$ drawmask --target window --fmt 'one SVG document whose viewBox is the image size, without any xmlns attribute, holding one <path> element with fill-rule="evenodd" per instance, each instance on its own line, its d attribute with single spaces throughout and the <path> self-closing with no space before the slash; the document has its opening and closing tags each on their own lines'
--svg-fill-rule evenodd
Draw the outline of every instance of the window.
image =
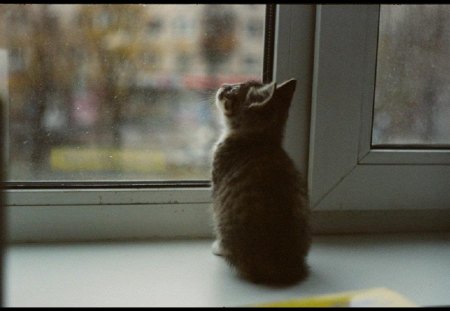
<svg viewBox="0 0 450 311">
<path fill-rule="evenodd" d="M 427 5 L 416 8 L 409 6 L 381 6 L 375 5 L 363 6 L 320 6 L 318 13 L 319 36 L 316 40 L 315 79 L 312 118 L 309 181 L 311 189 L 311 200 L 315 210 L 368 211 L 407 211 L 406 215 L 426 210 L 425 215 L 433 215 L 435 228 L 449 227 L 448 220 L 450 172 L 450 153 L 448 147 L 441 149 L 431 149 L 427 145 L 415 146 L 376 146 L 380 131 L 379 114 L 387 115 L 379 109 L 387 102 L 403 111 L 399 120 L 408 121 L 409 113 L 404 106 L 410 104 L 401 97 L 385 99 L 390 92 L 402 92 L 408 96 L 418 93 L 416 86 L 427 88 L 427 79 L 422 83 L 417 82 L 418 75 L 408 75 L 404 72 L 395 72 L 396 67 L 386 65 L 395 59 L 386 42 L 388 34 L 395 27 L 401 35 L 402 20 L 391 14 L 406 14 L 414 10 L 428 10 Z M 409 54 L 410 59 L 416 56 L 424 63 L 438 58 L 439 50 L 422 51 L 416 47 L 412 50 L 408 45 L 408 50 L 398 51 Z M 432 33 L 439 21 L 422 13 L 421 21 L 426 23 Z M 408 38 L 397 38 L 399 46 L 405 40 L 413 40 L 416 35 L 419 42 L 422 35 L 421 31 Z M 423 64 L 414 64 L 405 60 L 405 70 L 416 70 Z M 429 40 L 437 45 L 447 38 L 443 36 L 431 36 Z M 406 92 L 398 85 L 393 85 L 393 81 L 403 81 Z M 375 129 L 372 130 L 375 99 Z M 433 73 L 448 69 L 442 68 L 435 70 L 428 68 Z M 375 138 L 375 145 L 371 145 L 372 131 Z M 426 27 L 415 25 L 420 21 L 415 19 L 412 27 Z M 438 222 L 443 217 L 444 221 Z"/>
<path fill-rule="evenodd" d="M 182 15 L 180 16 L 176 16 L 173 22 L 173 26 L 174 34 L 175 36 L 184 37 L 192 37 L 194 33 L 194 26 L 195 20 L 189 19 Z M 260 19 L 262 18 L 261 16 Z M 261 19 L 260 22 L 261 24 Z"/>
<path fill-rule="evenodd" d="M 259 65 L 258 59 L 256 58 L 252 55 L 248 55 L 244 57 L 242 62 L 246 69 L 247 68 L 249 69 L 247 70 L 252 70 Z"/>
<path fill-rule="evenodd" d="M 103 10 L 105 11 L 101 11 L 93 20 L 93 21 L 95 24 L 95 28 L 100 29 L 106 29 L 113 23 L 114 17 L 114 16 L 110 14 L 107 10 Z"/>
<path fill-rule="evenodd" d="M 33 4 L 28 6 L 14 5 L 0 6 L 0 46 L 9 53 L 11 47 L 20 48 L 29 59 L 21 71 L 6 73 L 3 83 L 7 86 L 9 152 L 8 197 L 10 209 L 9 223 L 15 239 L 39 239 L 43 236 L 68 237 L 73 233 L 109 238 L 112 231 L 127 227 L 127 220 L 133 236 L 156 234 L 169 230 L 171 235 L 205 232 L 205 228 L 185 224 L 205 220 L 204 209 L 210 202 L 208 185 L 210 150 L 220 131 L 219 118 L 212 100 L 219 84 L 250 79 L 262 79 L 265 44 L 263 32 L 252 46 L 239 46 L 245 37 L 244 21 L 247 13 L 242 14 L 240 5 L 57 5 Z M 180 44 L 168 27 L 175 16 L 183 15 L 184 25 L 195 28 L 188 44 Z M 240 66 L 222 66 L 233 63 L 249 50 L 257 55 L 259 65 L 249 70 Z M 10 14 L 30 16 L 29 21 L 19 35 L 11 31 Z M 264 26 L 266 5 L 258 5 L 249 13 Z M 119 228 L 104 218 L 105 213 L 124 213 Z M 162 213 L 173 226 L 150 215 Z M 146 225 L 135 225 L 139 219 L 145 219 Z M 180 60 L 179 55 L 195 55 Z M 69 57 L 62 51 L 82 57 Z M 178 67 L 180 61 L 191 63 Z M 195 213 L 186 216 L 185 210 Z M 124 211 L 133 206 L 138 209 Z"/>
<path fill-rule="evenodd" d="M 212 102 L 214 94 L 220 83 L 262 78 L 264 43 L 263 31 L 254 36 L 257 44 L 250 46 L 240 43 L 246 40 L 244 26 L 245 14 L 240 14 L 240 5 L 211 6 L 207 5 L 33 5 L 0 6 L 0 17 L 3 26 L 0 31 L 0 44 L 10 50 L 9 94 L 11 127 L 10 131 L 9 180 L 22 182 L 41 181 L 149 181 L 208 180 L 210 150 L 220 131 L 219 117 Z M 23 33 L 16 34 L 9 22 L 12 16 L 30 16 L 33 21 Z M 170 31 L 161 32 L 163 25 L 173 26 L 180 36 L 195 32 L 200 34 L 189 44 L 179 44 L 179 36 Z M 253 22 L 263 28 L 265 21 L 265 5 L 258 5 L 252 14 Z M 223 66 L 250 52 L 254 53 L 251 66 Z M 193 60 L 186 55 L 199 54 L 199 64 L 187 64 Z M 67 57 L 68 52 L 74 50 L 83 58 Z M 29 61 L 25 62 L 24 55 L 28 55 Z"/>
<path fill-rule="evenodd" d="M 398 146 L 402 145 L 441 146 L 450 146 L 450 94 L 448 86 L 450 82 L 450 63 L 448 59 L 450 42 L 450 7 L 445 5 L 402 5 L 398 6 L 382 5 L 380 15 L 378 58 L 375 93 L 373 145 L 391 145 Z"/>
<path fill-rule="evenodd" d="M 147 146 L 174 146 L 168 155 L 152 150 L 151 156 L 147 153 L 118 153 L 108 145 L 109 141 L 90 135 L 90 128 L 102 110 L 91 103 L 99 100 L 82 91 L 102 80 L 91 72 L 102 64 L 78 66 L 77 101 L 68 107 L 73 111 L 79 108 L 77 140 L 77 156 L 66 159 L 65 165 L 74 165 L 88 158 L 93 168 L 89 174 L 93 181 L 87 186 L 63 181 L 28 184 L 17 180 L 8 191 L 10 237 L 14 240 L 27 241 L 60 239 L 69 240 L 114 239 L 185 236 L 200 237 L 211 236 L 210 207 L 210 190 L 206 181 L 208 177 L 205 153 L 208 138 L 212 142 L 218 134 L 207 130 L 216 126 L 213 120 L 210 128 L 191 126 L 199 121 L 204 125 L 211 120 L 207 103 L 214 89 L 220 81 L 235 82 L 229 76 L 236 73 L 236 81 L 254 77 L 260 78 L 273 70 L 273 80 L 281 81 L 294 77 L 298 82 L 286 129 L 285 146 L 299 168 L 308 178 L 313 216 L 313 226 L 317 232 L 360 232 L 390 230 L 448 230 L 450 215 L 448 186 L 450 177 L 448 141 L 438 147 L 425 143 L 420 146 L 389 141 L 377 142 L 377 137 L 388 137 L 386 122 L 376 114 L 386 115 L 381 108 L 388 100 L 383 82 L 395 66 L 389 66 L 396 52 L 381 42 L 398 21 L 389 11 L 393 7 L 374 5 L 285 5 L 267 6 L 227 6 L 240 12 L 234 17 L 224 10 L 215 11 L 211 6 L 207 18 L 197 19 L 194 25 L 217 19 L 217 14 L 223 13 L 224 20 L 235 20 L 235 31 L 246 24 L 236 22 L 243 14 L 266 14 L 264 33 L 267 37 L 255 46 L 253 40 L 237 41 L 241 34 L 246 35 L 245 28 L 235 33 L 239 36 L 220 41 L 224 47 L 250 53 L 231 56 L 227 52 L 209 59 L 199 50 L 192 51 L 189 65 L 181 78 L 162 71 L 157 74 L 135 74 L 133 94 L 122 109 L 124 116 L 120 133 L 121 143 Z M 8 130 L 17 132 L 20 151 L 33 142 L 25 135 L 34 127 L 19 113 L 23 103 L 21 96 L 9 94 L 9 116 L 22 121 L 21 131 L 11 123 Z M 202 42 L 193 47 L 207 46 L 212 50 L 217 47 L 216 31 L 224 28 L 220 22 L 209 28 Z M 45 115 L 51 127 L 58 127 L 60 102 L 52 98 Z M 265 55 L 251 75 L 241 62 L 245 55 L 253 55 L 256 50 Z M 117 172 L 117 158 L 128 158 L 127 174 L 108 178 L 104 174 L 105 168 Z M 203 137 L 194 142 L 195 148 L 180 153 L 188 136 Z M 191 91 L 181 101 L 181 94 L 173 91 L 180 85 Z M 199 161 L 185 166 L 184 171 L 172 163 L 188 163 L 188 159 Z M 169 144 L 163 135 L 176 132 L 174 141 Z M 131 176 L 134 184 L 115 183 L 110 180 L 125 180 Z M 109 42 L 110 47 L 120 47 L 120 36 Z M 89 154 L 99 142 L 104 149 Z M 95 59 L 84 51 L 79 53 L 85 59 Z M 138 138 L 143 133 L 150 142 L 143 143 Z M 146 128 L 136 127 L 143 117 Z M 178 53 L 169 59 L 178 63 Z M 174 6 L 160 6 L 165 10 L 171 11 Z M 148 39 L 148 29 L 143 26 L 142 31 Z M 147 183 L 149 176 L 159 182 Z M 134 174 L 145 174 L 145 178 L 139 179 Z M 143 161 L 152 161 L 144 166 L 138 164 Z M 178 42 L 164 42 L 175 47 Z M 0 36 L 9 35 L 3 31 L 0 27 Z M 52 136 L 52 142 L 58 142 L 57 136 Z M 433 122 L 441 124 L 439 116 Z M 165 106 L 157 102 L 171 102 Z M 28 170 L 25 164 L 19 170 Z M 212 74 L 214 79 L 205 79 Z M 194 169 L 203 166 L 203 171 Z"/>
<path fill-rule="evenodd" d="M 162 29 L 162 21 L 157 18 L 153 17 L 152 17 L 150 21 L 147 22 L 147 32 L 149 35 L 150 36 L 154 36 L 159 35 Z"/>
<path fill-rule="evenodd" d="M 10 60 L 9 62 L 10 66 L 9 70 L 13 72 L 23 70 L 25 66 L 25 58 L 23 52 L 23 50 L 19 48 L 11 48 L 10 51 Z"/>
<path fill-rule="evenodd" d="M 263 31 L 263 25 L 257 20 L 252 19 L 247 22 L 247 27 L 248 39 L 253 39 L 253 38 L 257 39 L 258 37 L 262 35 Z"/>
</svg>

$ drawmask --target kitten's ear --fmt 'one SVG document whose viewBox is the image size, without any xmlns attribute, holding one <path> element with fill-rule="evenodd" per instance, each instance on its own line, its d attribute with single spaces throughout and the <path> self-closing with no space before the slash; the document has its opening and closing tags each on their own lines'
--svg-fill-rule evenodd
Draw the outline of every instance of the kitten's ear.
<svg viewBox="0 0 450 311">
<path fill-rule="evenodd" d="M 276 90 L 277 96 L 278 96 L 282 97 L 287 104 L 290 104 L 291 101 L 296 88 L 296 80 L 294 79 L 289 79 L 278 86 Z"/>
<path fill-rule="evenodd" d="M 276 88 L 276 84 L 275 82 L 271 82 L 271 83 L 261 86 L 258 87 L 254 86 L 250 87 L 250 88 L 247 93 L 246 100 L 247 101 L 252 103 L 248 107 L 250 108 L 254 108 L 263 107 L 273 96 Z"/>
</svg>

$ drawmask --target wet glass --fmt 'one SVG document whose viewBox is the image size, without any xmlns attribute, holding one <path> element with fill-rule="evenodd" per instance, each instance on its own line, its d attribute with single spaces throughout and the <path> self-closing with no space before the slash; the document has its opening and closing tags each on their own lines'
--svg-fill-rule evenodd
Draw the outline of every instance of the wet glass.
<svg viewBox="0 0 450 311">
<path fill-rule="evenodd" d="M 381 5 L 376 80 L 372 145 L 378 145 L 431 147 L 450 147 L 450 5 Z"/>
<path fill-rule="evenodd" d="M 7 104 L 7 119 L 1 122 L 8 122 L 8 180 L 13 181 L 53 181 L 202 180 L 210 179 L 211 147 L 219 137 L 221 128 L 220 119 L 214 103 L 215 92 L 222 83 L 234 83 L 250 79 L 261 80 L 263 68 L 265 5 L 112 5 L 0 4 L 0 74 L 0 90 Z"/>
</svg>

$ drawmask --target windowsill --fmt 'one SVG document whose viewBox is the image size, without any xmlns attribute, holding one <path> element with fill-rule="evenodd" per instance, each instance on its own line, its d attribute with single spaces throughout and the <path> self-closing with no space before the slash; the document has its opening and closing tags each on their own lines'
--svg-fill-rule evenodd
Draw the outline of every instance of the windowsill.
<svg viewBox="0 0 450 311">
<path fill-rule="evenodd" d="M 6 259 L 6 307 L 28 306 L 32 307 L 107 306 L 155 306 L 240 306 L 277 300 L 376 287 L 386 287 L 401 293 L 420 306 L 450 305 L 449 287 L 450 233 L 437 234 L 326 236 L 315 237 L 309 260 L 312 272 L 307 281 L 286 289 L 275 289 L 251 284 L 238 279 L 222 259 L 213 255 L 210 250 L 211 240 L 203 240 L 65 244 L 23 244 L 11 245 L 8 249 Z"/>
</svg>

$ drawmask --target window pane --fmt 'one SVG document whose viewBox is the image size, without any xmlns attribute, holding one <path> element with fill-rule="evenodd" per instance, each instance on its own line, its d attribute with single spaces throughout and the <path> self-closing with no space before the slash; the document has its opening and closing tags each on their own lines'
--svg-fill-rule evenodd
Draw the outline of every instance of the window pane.
<svg viewBox="0 0 450 311">
<path fill-rule="evenodd" d="M 381 5 L 379 33 L 378 59 L 376 83 L 373 137 L 373 145 L 385 144 L 404 145 L 450 146 L 450 5 Z"/>
<path fill-rule="evenodd" d="M 0 9 L 0 58 L 0 64 L 9 68 L 0 85 L 8 90 L 7 95 L 9 123 L 9 181 L 88 180 L 192 180 L 209 178 L 211 148 L 220 133 L 220 118 L 212 101 L 219 84 L 236 82 L 249 79 L 261 80 L 263 67 L 265 5 L 38 5 L 1 4 Z"/>
</svg>

